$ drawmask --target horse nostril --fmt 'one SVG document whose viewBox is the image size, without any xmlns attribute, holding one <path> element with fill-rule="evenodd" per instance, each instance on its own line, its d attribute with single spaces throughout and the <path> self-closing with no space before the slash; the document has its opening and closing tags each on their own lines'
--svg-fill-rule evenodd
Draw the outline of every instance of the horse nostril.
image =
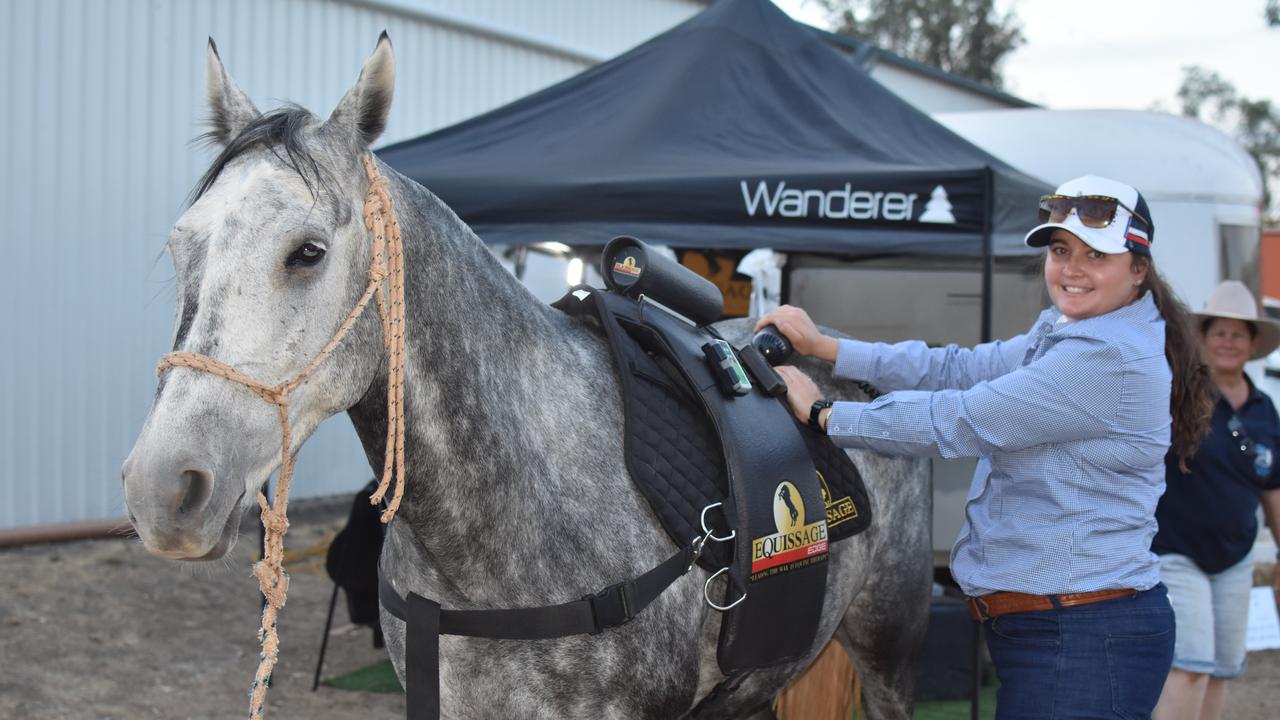
<svg viewBox="0 0 1280 720">
<path fill-rule="evenodd" d="M 196 470 L 188 470 L 181 473 L 179 480 L 181 484 L 180 501 L 176 511 L 180 515 L 199 510 L 210 497 L 212 489 L 212 482 L 209 474 Z"/>
</svg>

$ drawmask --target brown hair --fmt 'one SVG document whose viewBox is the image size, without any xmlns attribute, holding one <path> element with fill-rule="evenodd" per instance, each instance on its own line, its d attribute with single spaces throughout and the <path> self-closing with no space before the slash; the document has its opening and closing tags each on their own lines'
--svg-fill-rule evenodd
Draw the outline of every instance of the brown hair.
<svg viewBox="0 0 1280 720">
<path fill-rule="evenodd" d="M 1202 440 L 1209 432 L 1216 392 L 1200 353 L 1200 337 L 1192 314 L 1156 270 L 1150 258 L 1134 254 L 1132 263 L 1146 265 L 1146 277 L 1139 289 L 1140 294 L 1150 291 L 1155 304 L 1165 322 L 1165 354 L 1172 373 L 1170 412 L 1172 419 L 1171 443 L 1179 461 L 1179 468 L 1185 473 L 1190 471 L 1187 464 L 1197 451 Z"/>
<path fill-rule="evenodd" d="M 1209 332 L 1211 325 L 1216 321 L 1234 319 L 1230 318 L 1212 316 L 1202 317 L 1199 327 L 1200 334 L 1202 337 Z M 1249 332 L 1251 340 L 1256 338 L 1258 333 L 1257 323 L 1251 321 L 1240 319 L 1246 326 Z"/>
</svg>

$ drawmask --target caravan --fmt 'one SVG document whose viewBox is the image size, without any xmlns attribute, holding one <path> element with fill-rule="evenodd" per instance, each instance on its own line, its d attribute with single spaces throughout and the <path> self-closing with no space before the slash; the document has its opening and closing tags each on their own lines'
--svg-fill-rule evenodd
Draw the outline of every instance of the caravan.
<svg viewBox="0 0 1280 720">
<path fill-rule="evenodd" d="M 1156 112 L 1112 110 L 1066 110 L 1020 109 L 933 115 L 942 124 L 1001 159 L 1052 186 L 1081 175 L 1094 174 L 1115 178 L 1137 187 L 1150 205 L 1157 233 L 1152 252 L 1161 271 L 1192 309 L 1200 308 L 1218 283 L 1229 278 L 1242 281 L 1259 295 L 1262 180 L 1256 163 L 1237 143 L 1219 131 L 1193 119 Z"/>
</svg>

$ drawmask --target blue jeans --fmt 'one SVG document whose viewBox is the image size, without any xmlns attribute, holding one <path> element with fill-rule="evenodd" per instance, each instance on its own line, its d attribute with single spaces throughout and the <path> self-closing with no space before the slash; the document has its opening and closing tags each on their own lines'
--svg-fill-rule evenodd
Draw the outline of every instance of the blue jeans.
<svg viewBox="0 0 1280 720">
<path fill-rule="evenodd" d="M 987 645 L 999 680 L 996 714 L 998 720 L 1030 719 L 1149 718 L 1171 666 L 1175 639 L 1174 616 L 1163 584 L 1132 597 L 1067 608 L 999 616 L 984 622 Z"/>
</svg>

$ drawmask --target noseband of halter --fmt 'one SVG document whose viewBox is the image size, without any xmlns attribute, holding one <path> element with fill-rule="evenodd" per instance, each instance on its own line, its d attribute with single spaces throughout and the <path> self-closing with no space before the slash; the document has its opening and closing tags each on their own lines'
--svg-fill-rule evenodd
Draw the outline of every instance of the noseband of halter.
<svg viewBox="0 0 1280 720">
<path fill-rule="evenodd" d="M 263 558 L 253 568 L 265 600 L 261 627 L 262 655 L 251 693 L 250 718 L 261 717 L 270 676 L 278 657 L 277 615 L 285 603 L 289 579 L 283 569 L 283 537 L 288 528 L 287 501 L 296 458 L 290 451 L 289 397 L 292 392 L 308 379 L 341 342 L 374 297 L 382 323 L 384 349 L 388 358 L 387 399 L 388 427 L 382 482 L 370 499 L 373 504 L 381 503 L 395 476 L 395 491 L 380 519 L 386 524 L 395 515 L 404 492 L 404 405 L 403 401 L 404 317 L 404 272 L 401 236 L 386 178 L 380 174 L 370 155 L 361 157 L 369 182 L 363 210 L 364 223 L 372 235 L 373 248 L 366 289 L 331 340 L 294 378 L 276 385 L 262 383 L 213 358 L 190 352 L 173 352 L 162 357 L 156 374 L 178 366 L 206 372 L 242 385 L 276 407 L 282 428 L 281 463 L 274 503 L 270 505 L 261 490 L 257 495 L 265 534 Z"/>
</svg>

